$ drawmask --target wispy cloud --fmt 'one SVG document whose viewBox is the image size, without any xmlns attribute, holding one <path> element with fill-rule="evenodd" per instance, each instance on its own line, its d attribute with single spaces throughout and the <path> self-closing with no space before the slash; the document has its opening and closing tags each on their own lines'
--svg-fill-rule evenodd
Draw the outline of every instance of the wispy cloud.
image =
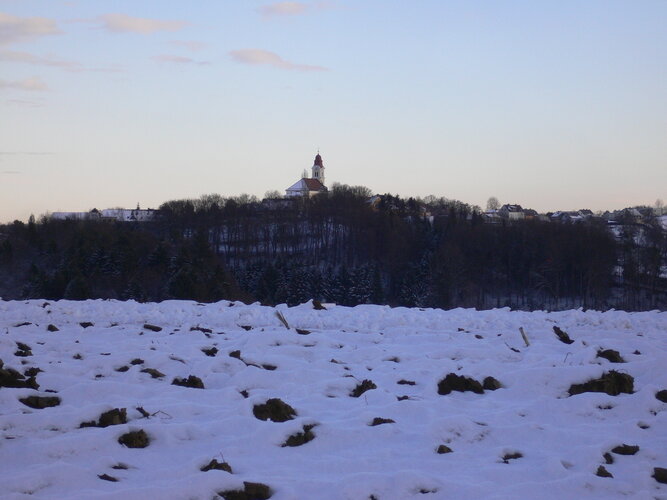
<svg viewBox="0 0 667 500">
<path fill-rule="evenodd" d="M 258 9 L 261 15 L 267 18 L 271 17 L 299 15 L 307 13 L 311 11 L 332 8 L 331 2 L 324 1 L 312 3 L 308 3 L 293 1 L 283 1 L 262 6 Z"/>
<path fill-rule="evenodd" d="M 19 171 L 10 170 L 6 170 L 4 171 L 0 171 L 0 174 L 5 175 L 14 175 L 21 174 L 21 172 Z"/>
<path fill-rule="evenodd" d="M 207 61 L 198 61 L 189 57 L 180 56 L 176 55 L 164 54 L 163 54 L 152 57 L 152 59 L 158 62 L 167 63 L 185 64 L 206 65 L 211 63 Z"/>
<path fill-rule="evenodd" d="M 204 49 L 208 45 L 202 42 L 183 40 L 174 40 L 169 43 L 175 46 L 186 49 L 190 51 L 198 51 Z"/>
<path fill-rule="evenodd" d="M 38 77 L 33 77 L 22 80 L 12 81 L 0 80 L 0 90 L 5 89 L 9 89 L 31 91 L 44 91 L 48 90 L 48 87 L 42 79 Z"/>
<path fill-rule="evenodd" d="M 20 99 L 9 99 L 5 101 L 5 102 L 10 105 L 30 107 L 43 107 L 45 103 L 36 101 Z"/>
<path fill-rule="evenodd" d="M 234 61 L 244 64 L 259 65 L 266 65 L 281 69 L 301 71 L 326 71 L 327 68 L 320 66 L 293 63 L 285 60 L 275 53 L 266 50 L 258 49 L 240 49 L 229 52 L 229 54 Z"/>
<path fill-rule="evenodd" d="M 16 62 L 34 65 L 58 67 L 59 68 L 70 71 L 79 71 L 85 68 L 80 63 L 72 61 L 60 59 L 52 55 L 42 56 L 31 54 L 31 53 L 15 51 L 0 51 L 0 62 Z"/>
<path fill-rule="evenodd" d="M 55 21 L 51 19 L 43 17 L 22 17 L 14 16 L 4 13 L 0 13 L 0 45 L 6 45 L 18 42 L 28 41 L 41 36 L 52 35 L 60 33 Z"/>
<path fill-rule="evenodd" d="M 167 20 L 161 20 L 155 19 L 134 17 L 124 14 L 116 13 L 101 15 L 93 21 L 100 23 L 102 28 L 108 31 L 118 33 L 126 33 L 149 34 L 162 31 L 174 32 L 182 29 L 189 24 L 185 21 Z"/>
</svg>

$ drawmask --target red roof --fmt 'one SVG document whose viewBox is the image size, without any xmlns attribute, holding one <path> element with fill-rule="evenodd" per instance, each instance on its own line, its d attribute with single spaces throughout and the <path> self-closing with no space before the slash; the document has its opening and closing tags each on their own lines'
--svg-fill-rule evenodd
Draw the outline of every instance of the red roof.
<svg viewBox="0 0 667 500">
<path fill-rule="evenodd" d="M 326 188 L 319 180 L 310 178 L 303 178 L 302 180 L 304 181 L 309 191 L 322 191 L 326 190 Z"/>
</svg>

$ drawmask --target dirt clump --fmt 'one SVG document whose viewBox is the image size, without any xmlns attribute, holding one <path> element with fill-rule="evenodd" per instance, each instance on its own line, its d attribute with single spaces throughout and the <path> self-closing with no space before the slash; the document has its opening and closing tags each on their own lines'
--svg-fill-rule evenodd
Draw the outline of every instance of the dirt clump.
<svg viewBox="0 0 667 500">
<path fill-rule="evenodd" d="M 351 398 L 352 397 L 358 398 L 364 393 L 369 390 L 375 389 L 378 387 L 371 380 L 365 379 L 361 382 L 360 382 L 350 394 Z"/>
<path fill-rule="evenodd" d="M 394 423 L 396 422 L 392 419 L 383 418 L 379 417 L 375 417 L 369 425 L 370 426 L 376 426 L 384 424 Z"/>
<path fill-rule="evenodd" d="M 522 456 L 524 455 L 520 452 L 511 452 L 503 455 L 502 459 L 503 463 L 508 464 L 509 460 L 513 460 L 524 457 Z"/>
<path fill-rule="evenodd" d="M 437 455 L 438 454 L 443 454 L 452 453 L 453 451 L 451 448 L 443 444 L 440 444 L 436 450 Z"/>
<path fill-rule="evenodd" d="M 416 382 L 410 380 L 402 379 L 398 381 L 397 380 L 397 384 L 402 385 L 408 385 L 412 386 L 416 385 Z"/>
<path fill-rule="evenodd" d="M 657 399 L 662 402 L 667 403 L 667 390 L 659 390 L 655 395 L 656 399 Z"/>
<path fill-rule="evenodd" d="M 149 445 L 150 441 L 149 436 L 142 430 L 137 431 L 131 431 L 126 433 L 122 435 L 118 438 L 118 442 L 123 445 L 129 448 L 145 448 Z"/>
<path fill-rule="evenodd" d="M 618 351 L 610 349 L 607 349 L 598 351 L 596 357 L 606 359 L 612 363 L 625 363 L 625 361 Z"/>
<path fill-rule="evenodd" d="M 94 323 L 90 322 L 80 322 L 79 325 L 83 328 L 85 329 L 90 327 L 94 326 Z"/>
<path fill-rule="evenodd" d="M 273 493 L 269 486 L 261 483 L 247 482 L 244 481 L 244 486 L 243 490 L 227 490 L 218 492 L 218 494 L 226 500 L 267 500 L 271 497 Z"/>
<path fill-rule="evenodd" d="M 125 408 L 114 408 L 114 409 L 104 412 L 100 416 L 97 421 L 90 421 L 81 423 L 79 428 L 90 427 L 97 427 L 104 428 L 113 425 L 118 425 L 127 423 L 127 413 Z"/>
<path fill-rule="evenodd" d="M 218 351 L 219 350 L 215 347 L 211 347 L 209 348 L 202 348 L 201 351 L 207 356 L 211 357 L 215 357 Z"/>
<path fill-rule="evenodd" d="M 326 309 L 319 300 L 314 300 L 312 301 L 313 309 L 318 310 L 326 310 Z"/>
<path fill-rule="evenodd" d="M 288 404 L 277 398 L 271 398 L 263 404 L 255 405 L 253 408 L 253 413 L 256 418 L 265 421 L 270 420 L 274 422 L 283 422 L 291 420 L 297 415 L 296 411 Z"/>
<path fill-rule="evenodd" d="M 47 327 L 47 331 L 51 332 L 55 332 L 59 331 L 59 328 L 52 324 L 49 324 Z"/>
<path fill-rule="evenodd" d="M 634 377 L 613 370 L 606 373 L 600 378 L 590 380 L 582 384 L 572 384 L 568 391 L 571 396 L 588 392 L 602 392 L 612 396 L 618 395 L 622 393 L 632 394 L 634 391 Z"/>
<path fill-rule="evenodd" d="M 144 363 L 144 360 L 140 358 L 135 358 L 129 363 L 132 365 L 139 365 Z"/>
<path fill-rule="evenodd" d="M 31 375 L 28 374 L 33 372 L 26 371 L 26 374 L 30 376 L 27 378 L 18 371 L 11 368 L 4 368 L 2 360 L 0 360 L 0 387 L 13 388 L 28 388 L 37 390 L 40 386 L 36 381 L 35 376 L 37 372 Z M 36 370 L 40 371 L 38 368 Z"/>
<path fill-rule="evenodd" d="M 566 344 L 571 344 L 574 342 L 565 331 L 561 330 L 559 327 L 554 325 L 553 328 L 554 333 L 555 333 L 560 341 Z"/>
<path fill-rule="evenodd" d="M 613 478 L 614 476 L 609 472 L 607 470 L 604 466 L 600 465 L 597 470 L 595 475 L 600 477 L 607 478 Z"/>
<path fill-rule="evenodd" d="M 24 343 L 16 341 L 17 349 L 17 350 L 14 354 L 19 357 L 28 357 L 33 355 L 32 350 L 31 352 L 31 347 Z"/>
<path fill-rule="evenodd" d="M 494 391 L 498 389 L 502 388 L 502 384 L 496 379 L 494 377 L 488 376 L 484 378 L 482 385 L 484 390 Z"/>
<path fill-rule="evenodd" d="M 289 436 L 286 441 L 282 445 L 282 447 L 295 447 L 300 446 L 309 442 L 315 439 L 315 434 L 311 431 L 315 426 L 313 423 L 308 425 L 304 425 L 301 432 L 298 432 Z"/>
<path fill-rule="evenodd" d="M 142 373 L 146 373 L 150 375 L 151 375 L 152 378 L 161 378 L 165 376 L 163 373 L 156 369 L 150 368 L 146 368 L 141 370 Z"/>
<path fill-rule="evenodd" d="M 193 388 L 204 389 L 204 385 L 202 381 L 199 377 L 193 375 L 189 375 L 187 379 L 177 377 L 172 381 L 172 385 L 174 385 Z"/>
<path fill-rule="evenodd" d="M 147 323 L 143 325 L 143 327 L 144 329 L 155 332 L 159 332 L 162 331 L 162 327 L 155 325 Z"/>
<path fill-rule="evenodd" d="M 633 445 L 622 444 L 613 448 L 610 452 L 620 455 L 634 455 L 640 450 L 639 446 Z"/>
<path fill-rule="evenodd" d="M 223 461 L 222 463 L 218 462 L 216 459 L 212 459 L 208 464 L 200 468 L 201 471 L 206 472 L 212 470 L 220 470 L 225 471 L 231 474 L 232 472 L 231 466 L 226 462 Z"/>
<path fill-rule="evenodd" d="M 655 467 L 653 473 L 652 477 L 658 482 L 663 484 L 667 484 L 667 468 Z"/>
<path fill-rule="evenodd" d="M 470 391 L 479 394 L 483 394 L 484 390 L 482 384 L 473 378 L 457 375 L 453 373 L 450 373 L 438 383 L 438 394 L 443 395 L 449 394 L 453 391 L 462 392 Z"/>
<path fill-rule="evenodd" d="M 97 476 L 99 477 L 97 478 L 107 481 L 114 482 L 118 482 L 118 479 L 114 477 L 107 474 L 102 474 Z"/>
<path fill-rule="evenodd" d="M 42 409 L 50 407 L 54 407 L 60 405 L 61 401 L 59 397 L 55 396 L 30 396 L 18 399 L 20 402 L 29 407 L 35 409 Z"/>
</svg>

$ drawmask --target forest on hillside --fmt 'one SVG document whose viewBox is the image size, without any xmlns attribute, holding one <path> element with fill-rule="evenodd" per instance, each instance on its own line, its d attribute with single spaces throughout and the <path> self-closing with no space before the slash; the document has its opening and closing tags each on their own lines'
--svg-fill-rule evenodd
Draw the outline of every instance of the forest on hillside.
<svg viewBox="0 0 667 500">
<path fill-rule="evenodd" d="M 486 225 L 477 209 L 460 202 L 431 197 L 427 202 L 384 195 L 371 204 L 366 187 L 338 186 L 328 194 L 299 200 L 267 199 L 260 201 L 246 196 L 231 198 L 209 195 L 193 200 L 175 200 L 164 203 L 155 221 L 135 223 L 94 220 L 54 220 L 47 217 L 0 226 L 0 295 L 4 300 L 29 298 L 70 299 L 105 298 L 144 301 L 183 299 L 210 302 L 223 299 L 296 304 L 312 299 L 346 305 L 370 303 L 422 307 L 509 307 L 528 310 L 578 308 L 641 310 L 667 308 L 667 236 L 659 223 L 624 224 L 613 233 L 602 220 L 567 224 L 529 220 Z"/>
</svg>

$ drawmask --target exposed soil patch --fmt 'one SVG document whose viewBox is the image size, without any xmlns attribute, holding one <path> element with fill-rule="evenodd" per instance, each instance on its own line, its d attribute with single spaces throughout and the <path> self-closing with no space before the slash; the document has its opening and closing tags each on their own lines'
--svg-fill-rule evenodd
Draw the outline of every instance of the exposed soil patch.
<svg viewBox="0 0 667 500">
<path fill-rule="evenodd" d="M 297 334 L 304 335 L 308 335 L 312 332 L 306 329 L 295 328 Z"/>
<path fill-rule="evenodd" d="M 118 482 L 118 479 L 114 477 L 107 474 L 102 474 L 97 476 L 99 478 L 106 481 L 114 482 Z"/>
<path fill-rule="evenodd" d="M 297 414 L 295 410 L 288 404 L 277 398 L 273 398 L 268 400 L 263 404 L 253 406 L 253 413 L 255 417 L 261 420 L 270 420 L 274 422 L 284 422 L 293 419 Z"/>
<path fill-rule="evenodd" d="M 139 365 L 144 363 L 144 360 L 140 358 L 135 358 L 129 363 L 132 365 Z"/>
<path fill-rule="evenodd" d="M 30 376 L 27 378 L 18 371 L 11 368 L 3 368 L 3 363 L 0 359 L 0 387 L 13 388 L 28 388 L 37 390 L 39 387 L 34 375 Z"/>
<path fill-rule="evenodd" d="M 33 355 L 31 349 L 31 347 L 24 343 L 16 341 L 17 349 L 17 350 L 14 354 L 19 357 L 26 357 L 31 356 Z"/>
<path fill-rule="evenodd" d="M 212 470 L 220 470 L 225 471 L 229 473 L 233 473 L 232 472 L 231 466 L 226 462 L 219 463 L 216 459 L 212 459 L 208 464 L 200 468 L 201 471 L 206 472 Z"/>
<path fill-rule="evenodd" d="M 150 331 L 157 332 L 162 331 L 162 327 L 146 323 L 146 324 L 143 325 L 143 328 Z"/>
<path fill-rule="evenodd" d="M 122 366 L 115 369 L 116 372 L 127 372 L 129 370 L 129 366 L 125 365 Z"/>
<path fill-rule="evenodd" d="M 392 419 L 383 418 L 379 417 L 375 417 L 371 423 L 370 422 L 369 426 L 376 426 L 384 424 L 394 423 L 396 422 Z"/>
<path fill-rule="evenodd" d="M 315 439 L 315 434 L 311 431 L 316 425 L 311 424 L 309 425 L 304 425 L 302 432 L 298 432 L 289 436 L 286 441 L 282 445 L 282 447 L 295 447 L 300 446 L 309 442 Z"/>
<path fill-rule="evenodd" d="M 470 391 L 479 394 L 483 394 L 484 390 L 482 384 L 473 378 L 457 375 L 453 373 L 450 373 L 438 383 L 438 394 L 443 395 L 449 394 L 453 391 L 464 392 Z"/>
<path fill-rule="evenodd" d="M 662 402 L 667 403 L 667 390 L 659 390 L 655 395 L 656 399 L 657 399 Z"/>
<path fill-rule="evenodd" d="M 177 377 L 172 381 L 172 385 L 174 385 L 193 388 L 204 389 L 204 385 L 202 381 L 199 377 L 193 375 L 189 375 L 187 379 Z"/>
<path fill-rule="evenodd" d="M 124 434 L 119 437 L 118 440 L 119 443 L 129 448 L 144 448 L 148 446 L 150 442 L 148 435 L 142 430 L 137 431 L 132 431 Z"/>
<path fill-rule="evenodd" d="M 453 451 L 451 448 L 443 444 L 440 444 L 436 450 L 437 455 L 438 454 L 443 454 L 452 453 Z"/>
<path fill-rule="evenodd" d="M 244 490 L 227 490 L 218 492 L 218 494 L 226 500 L 268 500 L 273 494 L 269 486 L 261 483 L 248 482 L 244 482 Z"/>
<path fill-rule="evenodd" d="M 148 373 L 153 378 L 161 378 L 165 376 L 163 373 L 156 369 L 150 368 L 146 368 L 141 370 L 142 373 Z"/>
<path fill-rule="evenodd" d="M 416 385 L 416 382 L 409 380 L 402 379 L 398 381 L 397 384 L 402 385 L 408 385 L 412 386 Z"/>
<path fill-rule="evenodd" d="M 509 452 L 511 453 L 506 453 L 502 458 L 503 463 L 508 464 L 510 460 L 514 460 L 523 457 L 523 454 L 520 452 Z"/>
<path fill-rule="evenodd" d="M 613 363 L 625 363 L 625 361 L 622 357 L 618 351 L 610 349 L 604 349 L 606 350 L 601 350 L 597 353 L 596 357 L 603 358 Z"/>
<path fill-rule="evenodd" d="M 554 325 L 553 328 L 554 333 L 555 333 L 560 341 L 566 344 L 571 344 L 574 342 L 565 331 L 561 330 L 559 327 Z"/>
<path fill-rule="evenodd" d="M 377 387 L 371 380 L 365 379 L 355 387 L 355 388 L 350 394 L 351 398 L 352 397 L 358 398 L 364 393 L 369 390 L 376 389 Z"/>
<path fill-rule="evenodd" d="M 634 377 L 613 370 L 606 373 L 600 378 L 591 380 L 582 384 L 572 384 L 568 391 L 571 396 L 588 392 L 602 392 L 612 396 L 618 395 L 622 393 L 632 394 L 634 391 Z"/>
<path fill-rule="evenodd" d="M 622 444 L 622 445 L 614 447 L 610 452 L 620 455 L 634 455 L 640 450 L 639 446 L 633 445 Z"/>
<path fill-rule="evenodd" d="M 484 390 L 494 391 L 503 387 L 502 386 L 501 384 L 498 380 L 493 377 L 489 376 L 488 376 L 484 378 L 483 383 L 482 385 Z"/>
<path fill-rule="evenodd" d="M 318 310 L 326 310 L 326 307 L 323 306 L 321 302 L 317 300 L 314 300 L 312 301 L 313 309 Z"/>
<path fill-rule="evenodd" d="M 104 428 L 113 425 L 118 425 L 127 423 L 127 414 L 125 408 L 116 408 L 102 413 L 97 421 L 90 421 L 81 423 L 79 428 L 90 427 L 99 427 Z"/>
<path fill-rule="evenodd" d="M 51 324 L 50 323 L 47 327 L 47 331 L 52 332 L 56 332 L 60 330 L 55 326 L 56 325 Z"/>
<path fill-rule="evenodd" d="M 29 407 L 35 409 L 42 409 L 50 407 L 54 407 L 60 405 L 61 401 L 59 397 L 55 396 L 30 396 L 18 399 L 20 402 Z"/>
<path fill-rule="evenodd" d="M 595 475 L 601 477 L 606 478 L 613 478 L 613 475 L 609 472 L 607 470 L 604 466 L 600 465 L 597 470 Z"/>
<path fill-rule="evenodd" d="M 79 325 L 83 328 L 85 329 L 90 327 L 94 326 L 94 323 L 90 322 L 80 322 Z"/>
<path fill-rule="evenodd" d="M 652 477 L 658 482 L 663 484 L 667 484 L 667 468 L 656 467 L 654 470 Z"/>
<path fill-rule="evenodd" d="M 613 454 L 612 456 L 611 453 L 607 452 L 606 451 L 603 455 L 604 460 L 605 458 L 605 463 L 608 464 L 613 464 L 614 462 Z"/>
<path fill-rule="evenodd" d="M 197 326 L 190 328 L 190 331 L 198 331 L 204 333 L 212 333 L 212 329 Z"/>
<path fill-rule="evenodd" d="M 209 348 L 202 348 L 201 351 L 207 356 L 211 357 L 215 357 L 218 351 L 219 350 L 215 347 L 211 347 Z"/>
</svg>

